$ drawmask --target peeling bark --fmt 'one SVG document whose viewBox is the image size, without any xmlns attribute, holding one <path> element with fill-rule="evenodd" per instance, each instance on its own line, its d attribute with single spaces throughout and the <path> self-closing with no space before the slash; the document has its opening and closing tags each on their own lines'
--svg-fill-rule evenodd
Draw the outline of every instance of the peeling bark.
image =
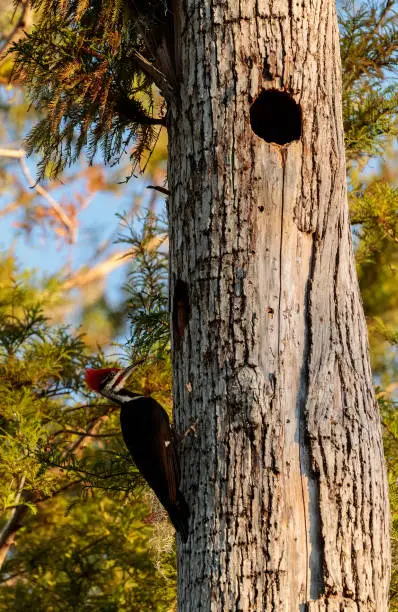
<svg viewBox="0 0 398 612">
<path fill-rule="evenodd" d="M 174 405 L 177 425 L 182 431 L 198 419 L 195 436 L 186 440 L 182 461 L 184 491 L 191 509 L 191 534 L 186 546 L 179 542 L 179 611 L 335 611 L 350 610 L 386 612 L 389 577 L 389 528 L 387 488 L 380 424 L 369 364 L 367 333 L 356 276 L 347 207 L 339 44 L 334 0 L 260 0 L 241 3 L 234 0 L 184 0 L 176 7 L 181 71 L 177 94 L 168 106 L 169 168 L 170 284 L 172 309 L 182 308 L 175 289 L 184 286 L 190 311 L 172 313 L 173 324 Z M 250 107 L 262 91 L 276 90 L 289 96 L 301 107 L 301 137 L 283 146 L 266 142 L 251 130 Z M 262 121 L 274 123 L 272 133 L 284 128 L 290 117 L 269 108 Z"/>
</svg>

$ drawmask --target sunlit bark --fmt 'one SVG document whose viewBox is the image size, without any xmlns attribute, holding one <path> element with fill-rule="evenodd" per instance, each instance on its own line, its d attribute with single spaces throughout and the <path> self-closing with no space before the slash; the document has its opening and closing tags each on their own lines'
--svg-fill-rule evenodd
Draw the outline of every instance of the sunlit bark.
<svg viewBox="0 0 398 612">
<path fill-rule="evenodd" d="M 179 609 L 183 612 L 202 610 L 287 611 L 387 610 L 389 560 L 387 487 L 380 424 L 369 364 L 366 326 L 358 288 L 348 218 L 342 114 L 339 42 L 334 0 L 261 0 L 242 3 L 232 0 L 184 0 L 176 8 L 176 39 L 180 40 L 178 93 L 169 106 L 169 168 L 170 282 L 173 328 L 174 399 L 177 423 L 182 431 L 198 418 L 196 437 L 187 438 L 183 450 L 183 488 L 191 508 L 191 534 L 187 544 L 179 544 Z"/>
</svg>

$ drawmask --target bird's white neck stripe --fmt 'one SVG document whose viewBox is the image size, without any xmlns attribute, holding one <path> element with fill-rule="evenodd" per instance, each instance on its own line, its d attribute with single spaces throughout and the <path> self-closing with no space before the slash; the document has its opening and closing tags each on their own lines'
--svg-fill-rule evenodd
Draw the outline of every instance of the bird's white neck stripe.
<svg viewBox="0 0 398 612">
<path fill-rule="evenodd" d="M 123 395 L 123 393 L 118 393 L 120 394 L 117 394 L 116 398 L 119 402 L 126 403 L 126 404 L 132 402 L 132 401 L 145 398 L 147 396 L 141 396 L 139 395 L 135 397 L 131 397 L 130 395 Z"/>
</svg>

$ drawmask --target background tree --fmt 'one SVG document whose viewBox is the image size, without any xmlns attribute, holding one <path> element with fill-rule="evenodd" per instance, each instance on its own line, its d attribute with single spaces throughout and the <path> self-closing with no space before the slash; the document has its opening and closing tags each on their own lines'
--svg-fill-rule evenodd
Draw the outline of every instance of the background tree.
<svg viewBox="0 0 398 612">
<path fill-rule="evenodd" d="M 392 132 L 393 124 L 391 120 L 394 116 L 396 108 L 393 97 L 390 95 L 388 107 L 378 114 L 383 120 L 377 123 L 377 129 L 373 129 L 375 122 L 371 123 L 364 122 L 364 117 L 369 116 L 369 110 L 372 108 L 364 92 L 371 92 L 376 77 L 380 81 L 383 68 L 391 68 L 394 64 L 393 52 L 396 47 L 394 45 L 396 40 L 394 27 L 394 23 L 391 18 L 391 14 L 392 2 L 387 2 L 382 7 L 378 7 L 378 10 L 367 12 L 361 9 L 359 12 L 352 9 L 351 14 L 345 15 L 345 22 L 348 26 L 346 33 L 348 37 L 348 48 L 355 53 L 361 66 L 359 50 L 363 53 L 363 59 L 362 66 L 358 71 L 353 63 L 346 62 L 348 69 L 352 69 L 356 76 L 351 81 L 352 90 L 354 93 L 357 87 L 356 94 L 351 96 L 349 105 L 345 105 L 346 117 L 346 124 L 354 126 L 347 141 L 349 145 L 349 152 L 350 157 L 353 161 L 357 160 L 361 151 L 370 155 L 373 151 L 369 148 L 363 151 L 363 146 L 357 146 L 365 131 L 365 140 L 372 143 L 380 147 L 384 134 Z M 165 82 L 156 71 L 157 66 L 161 65 L 165 66 L 164 72 L 171 82 L 173 80 L 173 76 L 168 69 L 167 63 L 164 52 L 165 46 L 170 40 L 170 23 L 167 17 L 167 12 L 162 5 L 162 10 L 154 11 L 153 9 L 161 5 L 151 6 L 151 15 L 146 15 L 142 13 L 134 14 L 135 22 L 129 20 L 130 15 L 126 15 L 122 10 L 118 15 L 122 15 L 123 22 L 126 26 L 125 32 L 132 38 L 136 33 L 138 43 L 141 45 L 140 50 L 146 52 L 146 57 L 135 48 L 132 52 L 130 44 L 129 50 L 130 56 L 134 56 L 137 61 L 135 66 L 138 70 L 146 70 L 147 74 L 152 74 L 153 78 L 157 81 L 165 92 L 168 92 Z M 86 36 L 85 41 L 93 40 L 106 48 L 107 42 L 105 36 L 101 39 L 102 33 L 101 28 L 104 28 L 104 22 L 100 20 L 99 28 L 101 36 L 92 40 L 87 32 L 87 21 L 83 24 L 84 26 L 79 35 Z M 113 62 L 114 58 L 107 59 L 108 63 L 106 64 L 103 58 L 97 57 L 98 61 L 103 61 L 102 69 L 110 65 L 113 77 L 115 74 Z M 361 240 L 369 238 L 370 232 L 366 232 L 368 226 L 360 219 L 362 235 L 361 233 Z M 361 38 L 366 31 L 367 46 L 359 44 Z M 93 136 L 94 140 L 99 136 L 98 143 L 105 133 L 98 130 L 97 134 Z M 357 190 L 354 194 L 354 198 L 361 199 L 362 195 L 361 190 Z M 155 19 L 154 29 L 147 28 L 151 18 Z M 63 162 L 70 160 L 68 151 L 64 151 Z M 105 100 L 104 104 L 112 103 L 112 99 L 117 98 L 117 94 L 113 97 Z M 99 49 L 95 48 L 90 50 L 90 54 L 95 56 Z M 384 232 L 386 227 L 385 219 L 386 215 L 384 215 L 383 223 L 378 223 L 380 229 L 384 222 Z M 115 86 L 115 92 L 118 92 L 117 80 L 116 83 L 111 82 L 111 87 Z M 373 221 L 377 224 L 380 215 L 374 215 Z M 184 305 L 184 299 L 178 299 L 175 303 Z M 55 68 L 60 70 L 62 62 L 58 64 L 55 61 Z M 138 90 L 130 89 L 130 95 L 133 96 Z M 93 108 L 91 112 L 97 113 L 96 117 L 98 117 L 98 108 Z M 73 100 L 73 96 L 69 96 L 69 101 L 63 101 L 67 104 Z M 70 19 L 69 24 L 65 21 L 67 27 L 72 23 L 71 14 L 69 14 Z M 65 60 L 66 64 L 70 61 L 70 56 L 67 56 Z M 351 95 L 351 89 L 346 88 L 344 93 L 348 92 Z M 104 12 L 109 6 L 103 3 Z M 39 35 L 35 42 L 40 44 L 40 36 Z M 357 148 L 355 153 L 355 148 L 350 143 L 356 143 Z M 47 44 L 47 39 L 44 38 L 41 43 Z M 45 76 L 45 69 L 42 75 L 42 84 Z M 93 73 L 88 70 L 89 80 Z M 379 197 L 378 201 L 380 206 L 383 199 Z M 381 53 L 375 53 L 373 49 L 378 49 Z M 152 59 L 152 63 L 148 64 L 148 57 Z M 367 103 L 368 109 L 367 114 L 364 112 Z M 67 52 L 74 52 L 71 46 Z M 181 293 L 178 297 L 183 298 L 185 294 Z M 192 386 L 188 381 L 187 390 Z M 38 77 L 37 83 L 40 88 L 40 80 Z M 108 29 L 108 35 L 110 29 L 106 24 L 105 29 Z M 50 167 L 50 172 L 52 160 L 49 157 Z M 367 215 L 368 222 L 372 215 Z M 31 63 L 30 68 L 34 67 L 34 62 Z M 355 125 L 358 129 L 355 135 Z M 349 52 L 345 57 L 350 58 Z M 47 78 L 51 73 L 47 71 Z M 74 26 L 74 35 L 77 29 Z M 94 65 L 93 72 L 97 71 Z M 53 144 L 58 145 L 55 139 Z M 354 168 L 353 177 L 355 174 L 356 168 Z M 97 87 L 99 83 L 92 85 Z M 145 134 L 144 139 L 140 142 L 145 142 Z M 89 16 L 85 14 L 86 20 Z M 379 106 L 382 101 L 380 97 Z M 374 145 L 373 154 L 376 148 Z M 271 387 L 274 382 L 271 380 Z M 111 23 L 110 19 L 106 23 Z M 74 48 L 79 49 L 79 45 Z M 178 48 L 176 54 L 178 58 Z M 354 152 L 350 155 L 350 150 Z M 138 134 L 139 138 L 143 135 Z M 349 595 L 348 591 L 344 594 Z M 369 31 L 366 29 L 369 25 Z M 133 124 L 133 133 L 135 128 Z M 269 315 L 275 314 L 270 312 Z M 348 605 L 347 601 L 344 605 Z M 373 67 L 377 68 L 375 71 Z M 55 47 L 51 50 L 54 51 Z"/>
</svg>

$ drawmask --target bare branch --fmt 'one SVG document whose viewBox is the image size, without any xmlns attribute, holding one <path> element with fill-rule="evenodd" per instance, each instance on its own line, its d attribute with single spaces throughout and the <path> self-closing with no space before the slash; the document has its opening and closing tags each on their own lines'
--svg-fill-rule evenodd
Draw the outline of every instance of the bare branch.
<svg viewBox="0 0 398 612">
<path fill-rule="evenodd" d="M 107 276 L 110 272 L 124 264 L 130 257 L 131 250 L 125 250 L 123 251 L 117 251 L 101 262 L 91 268 L 87 268 L 86 266 L 81 267 L 73 276 L 64 282 L 62 286 L 63 290 L 69 290 L 73 288 L 84 286 L 89 283 L 100 280 Z"/>
<path fill-rule="evenodd" d="M 156 67 L 152 64 L 142 55 L 138 51 L 134 50 L 134 55 L 139 65 L 143 72 L 152 78 L 154 82 L 163 94 L 170 93 L 171 88 L 164 74 Z"/>
<path fill-rule="evenodd" d="M 21 526 L 21 521 L 27 511 L 27 507 L 23 504 L 19 505 L 20 498 L 23 493 L 23 489 L 25 482 L 25 476 L 22 476 L 19 483 L 15 499 L 15 506 L 12 510 L 9 518 L 0 533 L 0 571 L 7 555 L 7 554 L 14 542 L 16 533 Z"/>
<path fill-rule="evenodd" d="M 76 435 L 94 438 L 104 438 L 118 436 L 120 432 L 116 431 L 102 434 L 87 433 L 86 431 L 78 430 L 74 430 L 62 429 L 64 430 L 59 430 L 51 435 L 53 437 L 64 434 L 71 435 Z"/>
<path fill-rule="evenodd" d="M 10 583 L 16 578 L 17 578 L 22 575 L 26 574 L 29 570 L 27 569 L 23 570 L 22 570 L 10 575 L 6 575 L 6 577 L 1 579 L 0 580 L 0 584 Z"/>
<path fill-rule="evenodd" d="M 18 149 L 0 148 L 0 157 L 2 157 L 15 158 L 20 159 L 25 157 L 26 153 L 24 149 Z"/>
<path fill-rule="evenodd" d="M 74 243 L 76 239 L 76 230 L 75 225 L 64 212 L 61 207 L 58 203 L 43 187 L 36 183 L 31 175 L 27 165 L 24 157 L 20 157 L 19 160 L 22 170 L 29 183 L 31 188 L 35 190 L 38 194 L 45 198 L 56 214 L 58 218 L 68 231 L 71 237 L 71 242 Z"/>
<path fill-rule="evenodd" d="M 0 217 L 6 216 L 6 215 L 11 213 L 15 210 L 17 210 L 21 206 L 20 202 L 16 201 L 14 201 L 9 204 L 2 209 L 0 211 Z"/>
<path fill-rule="evenodd" d="M 86 266 L 81 268 L 69 279 L 64 282 L 62 288 L 65 290 L 69 290 L 73 288 L 84 286 L 89 283 L 95 282 L 100 280 L 107 276 L 110 272 L 119 267 L 135 256 L 136 250 L 135 248 L 122 251 L 118 251 L 112 254 L 106 259 L 93 267 L 88 269 Z M 163 235 L 158 237 L 154 237 L 146 246 L 149 251 L 154 250 L 168 239 Z"/>
<path fill-rule="evenodd" d="M 63 410 L 63 414 L 68 414 L 75 411 L 84 409 L 89 408 L 97 407 L 98 405 L 99 404 L 94 404 L 86 403 L 88 404 L 84 404 L 70 408 Z M 101 407 L 105 407 L 110 408 L 114 406 L 114 404 L 100 404 Z"/>
<path fill-rule="evenodd" d="M 0 157 L 4 157 L 19 160 L 22 171 L 29 184 L 29 187 L 34 190 L 46 200 L 55 213 L 58 219 L 69 233 L 71 242 L 74 243 L 76 239 L 76 228 L 74 222 L 69 219 L 59 204 L 49 193 L 49 192 L 40 185 L 35 182 L 26 163 L 26 152 L 22 149 L 18 149 L 0 148 Z"/>
<path fill-rule="evenodd" d="M 80 433 L 80 436 L 71 446 L 64 454 L 66 457 L 68 453 L 72 453 L 83 449 L 87 443 L 87 437 L 92 437 L 101 425 L 115 409 L 115 406 L 111 406 L 105 413 L 99 416 L 92 420 L 92 423 L 89 428 L 85 431 Z"/>
<path fill-rule="evenodd" d="M 155 190 L 159 192 L 168 196 L 170 195 L 170 191 L 168 189 L 161 186 L 155 186 L 149 185 L 151 186 L 147 186 L 147 189 Z"/>
</svg>

